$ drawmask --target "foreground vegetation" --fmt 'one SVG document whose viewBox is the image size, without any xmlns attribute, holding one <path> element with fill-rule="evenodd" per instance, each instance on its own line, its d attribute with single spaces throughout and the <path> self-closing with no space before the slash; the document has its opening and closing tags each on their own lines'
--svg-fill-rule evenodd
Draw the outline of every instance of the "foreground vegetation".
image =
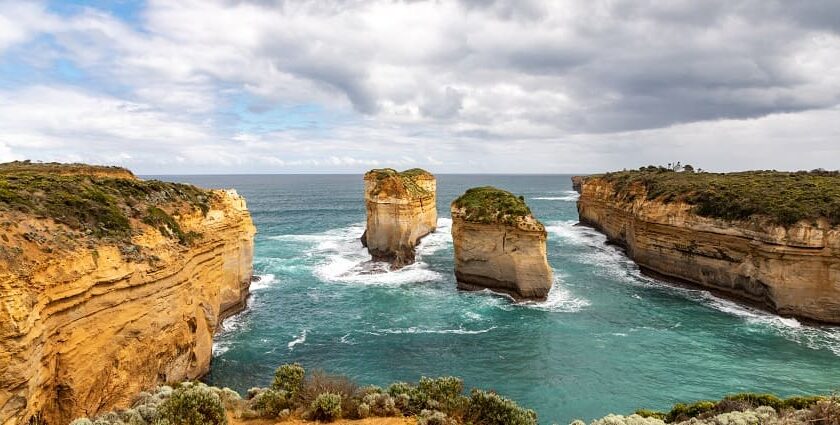
<svg viewBox="0 0 840 425">
<path fill-rule="evenodd" d="M 756 217 L 765 217 L 780 225 L 789 226 L 801 220 L 827 219 L 832 225 L 840 225 L 840 172 L 819 170 L 804 172 L 753 171 L 729 173 L 694 172 L 692 168 L 678 172 L 673 168 L 649 166 L 635 171 L 614 172 L 589 177 L 600 177 L 612 183 L 620 195 L 630 200 L 638 195 L 630 188 L 639 185 L 645 189 L 647 199 L 665 202 L 685 202 L 694 206 L 695 212 L 701 216 L 731 220 L 744 220 Z"/>
<path fill-rule="evenodd" d="M 530 209 L 525 202 L 522 196 L 517 197 L 513 193 L 490 186 L 469 188 L 463 195 L 453 201 L 453 205 L 457 208 L 463 208 L 466 221 L 481 223 L 502 223 L 515 226 L 517 220 L 531 215 Z"/>
<path fill-rule="evenodd" d="M 329 375 L 322 372 L 307 374 L 299 364 L 284 364 L 277 369 L 271 386 L 267 388 L 251 388 L 244 398 L 233 390 L 212 387 L 196 382 L 186 382 L 171 386 L 161 386 L 151 393 L 140 393 L 129 409 L 107 413 L 94 419 L 78 418 L 70 425 L 222 425 L 228 423 L 228 416 L 241 419 L 265 419 L 284 420 L 294 418 L 331 422 L 339 418 L 356 419 L 409 416 L 416 417 L 419 425 L 452 425 L 463 424 L 486 425 L 537 425 L 537 416 L 533 411 L 522 408 L 512 401 L 492 392 L 475 389 L 465 396 L 463 381 L 455 377 L 423 378 L 416 384 L 398 382 L 384 388 L 374 386 L 360 387 L 346 377 Z"/>
<path fill-rule="evenodd" d="M 205 214 L 209 209 L 212 193 L 190 185 L 164 182 L 154 180 L 146 181 L 136 179 L 130 171 L 116 167 L 102 167 L 79 164 L 41 164 L 26 162 L 0 163 L 0 212 L 11 214 L 20 213 L 41 218 L 49 218 L 84 236 L 128 242 L 132 234 L 132 220 L 145 223 L 156 228 L 165 236 L 173 238 L 186 245 L 196 238 L 197 234 L 182 231 L 177 222 L 165 209 L 173 213 L 184 207 L 200 210 Z"/>
<path fill-rule="evenodd" d="M 538 423 L 536 414 L 493 392 L 473 389 L 466 395 L 462 380 L 453 377 L 423 378 L 416 384 L 397 382 L 385 388 L 373 386 L 360 387 L 347 377 L 330 375 L 319 371 L 308 373 L 298 364 L 284 364 L 277 369 L 272 384 L 266 388 L 251 388 L 244 398 L 231 389 L 211 387 L 199 382 L 188 382 L 156 388 L 152 393 L 139 393 L 129 409 L 106 413 L 93 419 L 78 418 L 70 425 L 226 425 L 231 418 L 238 422 L 254 419 L 266 419 L 278 422 L 295 419 L 330 422 L 340 419 L 362 419 L 384 417 L 412 417 L 421 425 L 534 425 Z M 590 425 L 662 425 L 666 424 L 705 425 L 840 425 L 840 398 L 818 396 L 781 398 L 768 394 L 740 393 L 728 396 L 718 401 L 700 401 L 689 404 L 679 403 L 666 412 L 642 409 L 629 416 L 611 415 L 592 421 Z M 571 425 L 586 425 L 583 421 L 576 420 Z"/>
</svg>

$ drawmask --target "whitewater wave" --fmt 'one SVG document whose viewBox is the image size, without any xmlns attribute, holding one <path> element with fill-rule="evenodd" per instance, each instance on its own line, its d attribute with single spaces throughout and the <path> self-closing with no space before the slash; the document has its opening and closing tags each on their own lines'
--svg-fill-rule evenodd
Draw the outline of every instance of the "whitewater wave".
<svg viewBox="0 0 840 425">
<path fill-rule="evenodd" d="M 514 305 L 538 310 L 556 312 L 571 313 L 578 312 L 590 305 L 590 302 L 584 298 L 576 297 L 563 285 L 562 275 L 558 275 L 555 270 L 555 281 L 545 301 L 527 301 L 515 304 Z"/>
<path fill-rule="evenodd" d="M 530 199 L 537 200 L 550 200 L 565 201 L 569 202 L 578 201 L 580 194 L 575 191 L 565 191 L 563 196 L 548 196 L 534 197 Z"/>
<path fill-rule="evenodd" d="M 287 346 L 288 346 L 289 351 L 292 351 L 296 345 L 302 344 L 305 343 L 307 335 L 307 331 L 305 328 L 301 333 L 300 335 L 296 336 L 293 340 L 289 342 Z"/>
<path fill-rule="evenodd" d="M 274 274 L 265 274 L 263 275 L 257 275 L 258 280 L 250 284 L 250 291 L 252 292 L 261 290 L 269 287 L 276 283 L 276 279 Z"/>
<path fill-rule="evenodd" d="M 476 330 L 470 330 L 462 328 L 454 329 L 432 329 L 417 327 L 412 327 L 400 329 L 395 329 L 391 328 L 385 329 L 377 329 L 373 331 L 367 331 L 366 333 L 373 335 L 394 334 L 449 334 L 466 335 L 481 334 L 489 332 L 497 328 L 495 325 L 488 328 Z"/>
<path fill-rule="evenodd" d="M 212 344 L 211 352 L 211 356 L 214 357 L 219 356 L 223 354 L 229 350 L 232 344 L 229 342 L 223 342 L 217 341 Z"/>
<path fill-rule="evenodd" d="M 301 242 L 310 246 L 302 252 L 306 256 L 321 259 L 313 268 L 313 274 L 322 281 L 376 285 L 398 285 L 402 284 L 433 281 L 441 278 L 440 273 L 430 269 L 428 264 L 422 261 L 423 256 L 432 254 L 451 245 L 451 218 L 439 218 L 437 231 L 423 238 L 417 248 L 416 263 L 392 272 L 388 264 L 370 261 L 370 256 L 359 240 L 366 227 L 361 222 L 346 227 L 308 235 L 281 235 L 270 238 L 276 240 Z"/>
<path fill-rule="evenodd" d="M 636 264 L 620 249 L 607 243 L 606 236 L 589 227 L 580 226 L 574 221 L 557 221 L 545 227 L 548 232 L 557 236 L 568 244 L 582 246 L 588 248 L 578 253 L 576 258 L 579 262 L 591 265 L 602 274 L 618 281 L 637 286 L 654 288 L 676 294 L 723 312 L 743 319 L 746 324 L 772 330 L 777 334 L 789 340 L 816 350 L 827 349 L 840 357 L 840 327 L 816 327 L 803 325 L 795 319 L 782 317 L 772 313 L 739 304 L 716 296 L 705 290 L 676 286 L 644 275 Z M 634 293 L 633 298 L 642 298 Z"/>
</svg>

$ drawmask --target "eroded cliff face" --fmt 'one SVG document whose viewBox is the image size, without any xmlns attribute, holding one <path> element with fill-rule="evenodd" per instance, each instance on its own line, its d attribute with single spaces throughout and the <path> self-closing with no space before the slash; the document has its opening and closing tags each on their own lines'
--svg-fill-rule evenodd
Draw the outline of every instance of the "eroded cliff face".
<svg viewBox="0 0 840 425">
<path fill-rule="evenodd" d="M 361 239 L 364 246 L 366 246 L 374 261 L 389 262 L 393 268 L 398 268 L 411 264 L 415 261 L 415 248 L 421 239 L 436 229 L 437 220 L 436 199 L 436 181 L 434 176 L 422 170 L 410 170 L 400 173 L 387 170 L 373 170 L 365 174 L 366 229 Z"/>
<path fill-rule="evenodd" d="M 840 228 L 830 226 L 824 219 L 811 223 L 803 221 L 788 227 L 775 225 L 767 220 L 733 221 L 701 217 L 693 213 L 691 206 L 681 202 L 667 203 L 646 199 L 645 189 L 638 184 L 628 189 L 635 197 L 618 196 L 612 184 L 599 177 L 573 180 L 580 189 L 578 208 L 581 222 L 592 226 L 606 234 L 609 240 L 625 247 L 628 255 L 644 270 L 668 278 L 691 283 L 742 299 L 777 313 L 821 322 L 840 323 Z"/>
<path fill-rule="evenodd" d="M 176 202 L 167 203 L 167 209 L 191 242 L 185 245 L 167 233 L 171 228 L 144 223 L 132 217 L 130 243 L 96 239 L 50 219 L 8 209 L 0 212 L 3 233 L 0 254 L 0 425 L 17 425 L 37 417 L 49 424 L 66 424 L 74 417 L 87 416 L 126 405 L 134 394 L 161 382 L 198 378 L 209 371 L 213 336 L 222 318 L 244 308 L 252 273 L 253 238 L 255 230 L 243 199 L 232 191 L 208 191 L 207 212 Z M 170 191 L 149 194 L 153 197 L 170 196 Z"/>
<path fill-rule="evenodd" d="M 485 223 L 466 220 L 465 209 L 453 205 L 451 209 L 452 221 L 452 233 L 455 256 L 455 274 L 459 289 L 468 290 L 478 290 L 489 289 L 493 291 L 507 294 L 517 300 L 531 299 L 536 300 L 545 300 L 553 283 L 553 273 L 547 262 L 546 241 L 547 234 L 543 225 L 530 215 L 516 220 L 514 224 L 504 223 Z"/>
</svg>

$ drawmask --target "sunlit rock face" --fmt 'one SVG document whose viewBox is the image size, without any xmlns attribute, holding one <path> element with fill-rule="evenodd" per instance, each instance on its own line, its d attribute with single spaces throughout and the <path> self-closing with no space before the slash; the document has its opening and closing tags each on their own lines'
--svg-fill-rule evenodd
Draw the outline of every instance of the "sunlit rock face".
<svg viewBox="0 0 840 425">
<path fill-rule="evenodd" d="M 4 227 L 0 260 L 0 425 L 26 424 L 35 416 L 51 424 L 66 424 L 74 417 L 87 416 L 127 406 L 135 394 L 161 383 L 199 378 L 209 371 L 213 337 L 222 319 L 244 308 L 252 275 L 253 239 L 256 231 L 243 199 L 233 191 L 191 189 L 206 201 L 201 209 L 180 200 L 177 191 L 184 186 L 163 189 L 126 175 L 90 175 L 93 189 L 108 179 L 125 179 L 108 183 L 141 194 L 134 200 L 123 205 L 131 232 L 123 239 L 97 238 L 53 220 L 19 211 L 0 209 L 0 220 Z M 157 206 L 173 221 L 155 222 L 146 214 Z"/>
<path fill-rule="evenodd" d="M 368 250 L 374 261 L 388 262 L 395 269 L 411 264 L 415 261 L 415 248 L 422 238 L 435 230 L 437 225 L 436 194 L 436 181 L 433 175 L 421 169 L 413 169 L 400 172 L 390 169 L 375 169 L 365 174 L 364 179 L 365 185 L 366 229 L 361 238 L 362 243 Z"/>
<path fill-rule="evenodd" d="M 840 228 L 831 226 L 826 220 L 803 221 L 786 227 L 775 224 L 768 220 L 733 221 L 699 216 L 692 212 L 692 206 L 682 202 L 665 202 L 647 199 L 644 187 L 637 185 L 623 189 L 633 192 L 635 196 L 624 196 L 606 179 L 595 177 L 574 179 L 581 194 L 578 203 L 580 221 L 602 231 L 611 242 L 623 246 L 630 257 L 646 272 L 656 276 L 697 285 L 730 297 L 777 313 L 820 322 L 840 323 Z"/>
<path fill-rule="evenodd" d="M 553 273 L 547 262 L 546 240 L 547 234 L 543 225 L 531 213 L 524 201 L 510 193 L 494 188 L 472 188 L 451 204 L 452 230 L 455 258 L 455 273 L 459 288 L 465 290 L 489 290 L 506 294 L 517 300 L 545 300 L 553 284 Z"/>
</svg>

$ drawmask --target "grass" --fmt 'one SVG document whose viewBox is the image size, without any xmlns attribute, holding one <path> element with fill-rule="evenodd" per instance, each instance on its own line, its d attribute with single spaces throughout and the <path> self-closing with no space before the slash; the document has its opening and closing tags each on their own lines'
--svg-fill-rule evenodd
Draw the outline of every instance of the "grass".
<svg viewBox="0 0 840 425">
<path fill-rule="evenodd" d="M 525 202 L 522 196 L 517 197 L 510 192 L 490 186 L 469 188 L 463 195 L 453 201 L 455 207 L 464 209 L 465 220 L 472 222 L 485 223 L 501 223 L 511 225 L 515 225 L 518 219 L 531 215 L 531 211 Z"/>
<path fill-rule="evenodd" d="M 178 239 L 184 245 L 197 235 L 183 232 L 172 217 L 164 211 L 163 207 L 177 208 L 184 205 L 199 209 L 205 214 L 209 210 L 211 193 L 190 185 L 155 181 L 144 181 L 136 179 L 125 169 L 104 167 L 91 167 L 78 164 L 70 164 L 65 167 L 60 164 L 0 163 L 0 211 L 14 211 L 42 218 L 50 218 L 75 230 L 94 237 L 128 241 L 132 233 L 132 219 L 141 220 L 160 229 L 164 235 Z M 104 169 L 109 172 L 90 171 Z"/>
<path fill-rule="evenodd" d="M 612 183 L 621 197 L 632 200 L 635 196 L 630 189 L 638 184 L 645 189 L 647 199 L 668 203 L 683 202 L 693 206 L 695 213 L 705 217 L 733 220 L 746 220 L 763 216 L 780 225 L 790 226 L 802 220 L 826 219 L 832 225 L 840 225 L 840 173 L 818 170 L 807 172 L 752 171 L 728 173 L 709 173 L 677 172 L 661 168 L 646 167 L 642 170 L 615 172 L 592 176 L 586 178 L 602 178 Z"/>
<path fill-rule="evenodd" d="M 369 170 L 365 175 L 365 179 L 373 179 L 377 182 L 372 193 L 377 194 L 383 191 L 399 195 L 406 194 L 414 198 L 433 196 L 434 194 L 417 184 L 416 180 L 420 177 L 429 177 L 433 178 L 432 174 L 427 171 L 420 168 L 414 168 L 399 172 L 390 168 Z"/>
</svg>

